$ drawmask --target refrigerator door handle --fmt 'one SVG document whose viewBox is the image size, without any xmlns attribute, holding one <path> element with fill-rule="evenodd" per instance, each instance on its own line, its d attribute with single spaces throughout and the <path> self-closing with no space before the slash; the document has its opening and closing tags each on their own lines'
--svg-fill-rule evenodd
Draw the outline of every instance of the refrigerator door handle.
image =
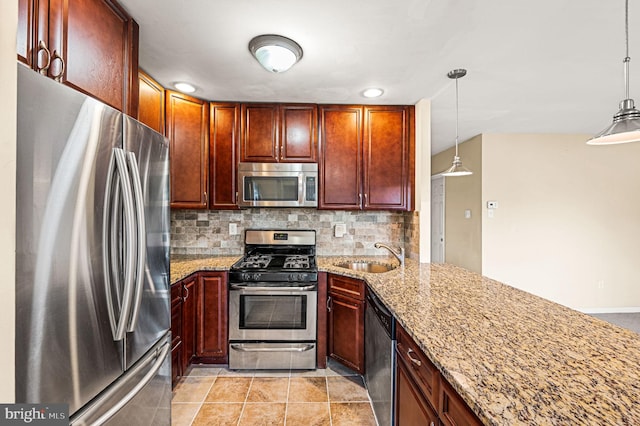
<svg viewBox="0 0 640 426">
<path fill-rule="evenodd" d="M 146 223 L 144 207 L 144 200 L 139 168 L 137 162 L 134 152 L 128 152 L 127 157 L 132 179 L 133 194 L 135 199 L 135 209 L 137 229 L 137 253 L 136 276 L 134 289 L 134 299 L 130 315 L 128 315 L 129 323 L 127 331 L 134 332 L 137 323 L 144 285 L 146 258 Z"/>
<path fill-rule="evenodd" d="M 124 269 L 125 275 L 124 284 L 122 292 L 122 300 L 118 297 L 120 304 L 119 315 L 116 314 L 111 293 L 113 286 L 111 282 L 107 283 L 107 302 L 109 310 L 109 314 L 112 321 L 112 328 L 114 341 L 118 341 L 123 340 L 125 336 L 128 317 L 131 307 L 133 296 L 135 273 L 136 252 L 133 249 L 136 245 L 137 236 L 135 232 L 135 216 L 133 204 L 133 198 L 130 187 L 127 183 L 130 181 L 129 174 L 127 170 L 125 152 L 119 148 L 114 148 L 113 153 L 115 160 L 115 169 L 117 170 L 120 183 L 115 186 L 120 189 L 123 196 L 124 217 L 124 241 L 123 248 L 125 256 L 125 262 Z M 112 225 L 109 230 L 109 238 L 113 237 L 116 230 L 114 224 L 118 222 L 112 217 Z M 111 256 L 110 263 L 113 262 L 114 256 Z M 110 197 L 117 196 L 118 191 Z M 114 202 L 112 198 L 108 202 Z M 111 212 L 112 216 L 113 213 L 118 214 L 118 212 Z M 113 263 L 109 267 L 114 268 Z M 114 321 L 117 316 L 117 321 Z"/>
<path fill-rule="evenodd" d="M 153 362 L 152 366 L 140 381 L 116 403 L 114 404 L 96 420 L 92 421 L 91 419 L 102 406 L 99 401 L 81 413 L 76 417 L 72 418 L 70 424 L 74 426 L 84 425 L 99 426 L 105 423 L 132 400 L 157 374 L 161 367 L 170 350 L 171 346 L 170 341 L 166 341 L 161 347 L 156 347 L 155 352 L 155 356 L 150 356 L 142 362 L 138 363 L 127 372 L 128 376 L 133 376 L 147 368 Z M 103 395 L 101 400 L 108 400 L 110 395 L 117 394 L 120 389 L 126 385 L 125 381 L 121 380 L 115 385 L 109 388 L 109 393 Z"/>
<path fill-rule="evenodd" d="M 114 184 L 115 154 L 112 153 L 109 161 L 106 178 L 104 210 L 102 234 L 103 252 L 103 269 L 106 299 L 109 318 L 114 340 L 116 340 L 117 320 L 113 300 L 113 296 L 112 291 L 113 287 L 112 280 L 113 267 L 112 252 L 113 247 L 111 243 L 111 229 L 112 209 L 114 205 L 112 198 L 113 197 L 112 188 Z"/>
</svg>

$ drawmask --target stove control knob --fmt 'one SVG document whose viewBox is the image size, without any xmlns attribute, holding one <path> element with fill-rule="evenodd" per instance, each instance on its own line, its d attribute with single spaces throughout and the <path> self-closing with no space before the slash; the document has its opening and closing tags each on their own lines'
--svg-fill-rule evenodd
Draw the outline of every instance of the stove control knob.
<svg viewBox="0 0 640 426">
<path fill-rule="evenodd" d="M 261 274 L 259 273 L 253 273 L 251 279 L 254 281 L 259 281 L 261 277 Z"/>
</svg>

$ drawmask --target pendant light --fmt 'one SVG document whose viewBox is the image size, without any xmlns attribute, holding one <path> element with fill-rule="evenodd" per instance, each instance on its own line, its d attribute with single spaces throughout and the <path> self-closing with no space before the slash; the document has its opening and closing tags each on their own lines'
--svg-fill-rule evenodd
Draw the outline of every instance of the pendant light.
<svg viewBox="0 0 640 426">
<path fill-rule="evenodd" d="M 624 65 L 625 91 L 625 99 L 621 101 L 619 106 L 620 110 L 614 115 L 612 124 L 600 133 L 587 141 L 587 144 L 594 145 L 600 145 L 617 144 L 633 142 L 640 142 L 640 111 L 635 108 L 633 99 L 630 99 L 629 86 L 629 65 L 630 61 L 629 50 L 628 8 L 629 1 L 625 0 L 625 26 L 626 56 L 623 61 Z"/>
<path fill-rule="evenodd" d="M 458 117 L 459 113 L 458 100 L 458 79 L 464 77 L 467 72 L 465 69 L 456 69 L 449 72 L 447 75 L 450 79 L 455 79 L 456 97 L 456 126 L 455 149 L 455 155 L 453 161 L 452 166 L 441 174 L 444 176 L 465 176 L 470 175 L 473 173 L 465 167 L 463 165 L 458 152 Z"/>
</svg>

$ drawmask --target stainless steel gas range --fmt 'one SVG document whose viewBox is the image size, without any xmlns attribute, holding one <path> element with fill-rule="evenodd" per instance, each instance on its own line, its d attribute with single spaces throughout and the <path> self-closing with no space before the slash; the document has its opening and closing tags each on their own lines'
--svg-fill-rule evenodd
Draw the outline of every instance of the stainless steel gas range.
<svg viewBox="0 0 640 426">
<path fill-rule="evenodd" d="M 316 234 L 314 230 L 249 230 L 245 231 L 245 255 L 230 268 L 229 276 L 229 369 L 312 369 L 316 367 L 317 305 L 317 269 L 315 256 Z"/>
</svg>

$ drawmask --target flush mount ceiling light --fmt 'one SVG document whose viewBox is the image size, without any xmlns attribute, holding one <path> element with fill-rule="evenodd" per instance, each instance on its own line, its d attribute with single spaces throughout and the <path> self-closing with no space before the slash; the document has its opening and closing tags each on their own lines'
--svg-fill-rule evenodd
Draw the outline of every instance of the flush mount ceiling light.
<svg viewBox="0 0 640 426">
<path fill-rule="evenodd" d="M 378 88 L 368 88 L 362 92 L 363 97 L 371 98 L 380 97 L 384 92 L 382 89 Z"/>
<path fill-rule="evenodd" d="M 452 166 L 441 174 L 444 176 L 463 176 L 472 175 L 471 171 L 464 167 L 458 153 L 458 117 L 459 113 L 458 102 L 458 79 L 464 77 L 467 72 L 465 69 L 456 69 L 449 72 L 447 75 L 450 79 L 455 79 L 456 99 L 456 126 L 455 149 L 455 154 Z"/>
<path fill-rule="evenodd" d="M 188 83 L 184 82 L 176 82 L 175 84 L 174 82 L 174 87 L 179 91 L 185 93 L 192 93 L 196 91 L 196 88 L 192 85 Z"/>
<path fill-rule="evenodd" d="M 594 145 L 621 144 L 621 143 L 640 142 L 640 111 L 635 108 L 633 99 L 630 99 L 629 93 L 629 67 L 630 63 L 629 50 L 628 9 L 628 0 L 625 0 L 625 27 L 626 55 L 623 61 L 624 65 L 625 91 L 625 99 L 621 101 L 619 106 L 620 110 L 614 115 L 612 124 L 604 130 L 592 138 L 587 141 L 587 144 Z"/>
<path fill-rule="evenodd" d="M 294 41 L 288 38 L 278 35 L 267 34 L 254 37 L 249 43 L 249 50 L 259 63 L 267 70 L 271 72 L 278 73 L 286 71 L 290 68 L 302 58 L 303 54 L 302 48 Z"/>
</svg>

